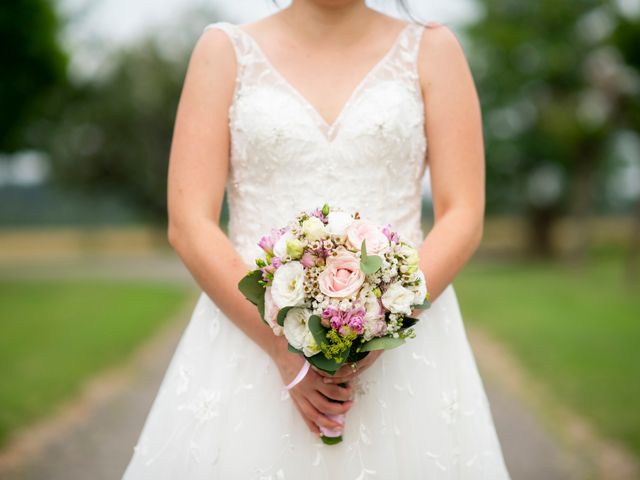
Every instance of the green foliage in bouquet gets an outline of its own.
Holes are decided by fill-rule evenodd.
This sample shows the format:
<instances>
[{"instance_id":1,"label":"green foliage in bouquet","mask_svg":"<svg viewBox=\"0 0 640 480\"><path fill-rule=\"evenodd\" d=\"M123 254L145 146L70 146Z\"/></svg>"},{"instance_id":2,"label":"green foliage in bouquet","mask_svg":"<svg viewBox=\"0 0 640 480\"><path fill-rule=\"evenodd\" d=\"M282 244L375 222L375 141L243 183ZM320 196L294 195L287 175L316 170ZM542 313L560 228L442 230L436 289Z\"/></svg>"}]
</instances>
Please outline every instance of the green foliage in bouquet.
<instances>
[{"instance_id":1,"label":"green foliage in bouquet","mask_svg":"<svg viewBox=\"0 0 640 480\"><path fill-rule=\"evenodd\" d=\"M265 289L262 283L262 272L258 269L249 272L242 278L238 284L239 289L247 299L257 307L261 317L264 321L265 315Z\"/></svg>"}]
</instances>

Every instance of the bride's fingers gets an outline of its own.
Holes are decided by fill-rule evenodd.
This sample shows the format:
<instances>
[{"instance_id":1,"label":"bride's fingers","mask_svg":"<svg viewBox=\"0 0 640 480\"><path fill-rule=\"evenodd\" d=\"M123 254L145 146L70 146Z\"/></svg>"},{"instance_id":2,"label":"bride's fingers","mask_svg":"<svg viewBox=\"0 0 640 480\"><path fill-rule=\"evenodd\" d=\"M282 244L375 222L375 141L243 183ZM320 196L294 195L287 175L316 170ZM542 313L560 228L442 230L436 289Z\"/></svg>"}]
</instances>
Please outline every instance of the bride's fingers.
<instances>
[{"instance_id":1,"label":"bride's fingers","mask_svg":"<svg viewBox=\"0 0 640 480\"><path fill-rule=\"evenodd\" d=\"M306 424L309 429L310 432L317 436L321 435L320 434L320 430L317 425L307 418L307 417L302 411L296 402L296 407L298 407L298 411L300 412L300 415Z\"/></svg>"},{"instance_id":2,"label":"bride's fingers","mask_svg":"<svg viewBox=\"0 0 640 480\"><path fill-rule=\"evenodd\" d=\"M326 384L323 382L319 382L317 388L320 392L331 400L338 401L345 401L350 400L353 392L353 388L349 385L345 387L338 385L330 384Z\"/></svg>"},{"instance_id":3,"label":"bride's fingers","mask_svg":"<svg viewBox=\"0 0 640 480\"><path fill-rule=\"evenodd\" d=\"M327 415L336 415L345 414L351 407L354 401L348 400L343 403L333 402L319 392L315 391L307 398L320 413Z\"/></svg>"},{"instance_id":4,"label":"bride's fingers","mask_svg":"<svg viewBox=\"0 0 640 480\"><path fill-rule=\"evenodd\" d=\"M357 376L350 370L345 370L345 374L336 373L336 375L328 377L325 377L321 380L326 384L334 384L347 383L354 379Z\"/></svg>"},{"instance_id":5,"label":"bride's fingers","mask_svg":"<svg viewBox=\"0 0 640 480\"><path fill-rule=\"evenodd\" d=\"M341 428L344 426L336 421L329 418L325 415L310 402L307 398L304 397L300 399L300 404L306 417L312 421L319 427L323 427L329 429L336 429Z\"/></svg>"}]
</instances>

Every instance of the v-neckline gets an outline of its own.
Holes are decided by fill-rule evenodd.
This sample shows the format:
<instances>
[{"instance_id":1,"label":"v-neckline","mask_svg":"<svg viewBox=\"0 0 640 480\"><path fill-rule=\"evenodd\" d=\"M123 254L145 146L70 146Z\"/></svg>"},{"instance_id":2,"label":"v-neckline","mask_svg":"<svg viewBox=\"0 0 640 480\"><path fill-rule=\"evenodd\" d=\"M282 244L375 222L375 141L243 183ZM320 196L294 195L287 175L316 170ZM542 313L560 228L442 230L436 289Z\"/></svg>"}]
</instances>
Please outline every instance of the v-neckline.
<instances>
[{"instance_id":1,"label":"v-neckline","mask_svg":"<svg viewBox=\"0 0 640 480\"><path fill-rule=\"evenodd\" d=\"M358 94L368 81L389 59L398 47L406 33L413 24L409 22L399 31L390 47L382 57L372 66L355 86L349 95L333 121L329 123L311 101L296 87L274 66L257 41L253 36L238 26L232 24L240 33L246 36L269 69L285 86L309 110L325 131L325 135L328 140L332 140L332 135L341 120L348 111L350 106L355 100Z\"/></svg>"}]
</instances>

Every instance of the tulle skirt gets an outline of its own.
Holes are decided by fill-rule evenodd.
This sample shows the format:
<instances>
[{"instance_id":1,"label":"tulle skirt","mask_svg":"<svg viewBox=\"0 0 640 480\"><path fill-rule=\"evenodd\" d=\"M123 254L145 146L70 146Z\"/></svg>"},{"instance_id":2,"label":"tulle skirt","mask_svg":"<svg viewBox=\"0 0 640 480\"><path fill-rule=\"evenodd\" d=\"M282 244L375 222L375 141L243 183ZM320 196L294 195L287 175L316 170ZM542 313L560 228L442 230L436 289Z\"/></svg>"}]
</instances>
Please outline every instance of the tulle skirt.
<instances>
[{"instance_id":1,"label":"tulle skirt","mask_svg":"<svg viewBox=\"0 0 640 480\"><path fill-rule=\"evenodd\" d=\"M415 328L416 336L398 348L384 352L373 365L359 376L353 405L347 414L342 444L326 445L309 431L284 387L278 370L270 357L229 320L203 291L200 296L161 385L123 478L127 480L271 479L275 480L452 479L509 479L482 383L466 336L453 286L449 286L428 310L423 311Z\"/></svg>"}]
</instances>

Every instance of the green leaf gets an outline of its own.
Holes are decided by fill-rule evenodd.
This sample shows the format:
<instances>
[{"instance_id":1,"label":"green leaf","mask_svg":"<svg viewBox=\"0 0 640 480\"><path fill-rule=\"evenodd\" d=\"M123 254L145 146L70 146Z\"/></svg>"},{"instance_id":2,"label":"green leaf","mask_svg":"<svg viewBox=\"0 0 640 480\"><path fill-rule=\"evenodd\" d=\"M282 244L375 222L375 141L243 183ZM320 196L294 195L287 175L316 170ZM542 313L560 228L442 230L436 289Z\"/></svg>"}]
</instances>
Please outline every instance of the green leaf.
<instances>
[{"instance_id":1,"label":"green leaf","mask_svg":"<svg viewBox=\"0 0 640 480\"><path fill-rule=\"evenodd\" d=\"M323 343L327 343L326 333L326 329L321 325L321 318L317 315L311 315L308 322L308 326L318 346Z\"/></svg>"},{"instance_id":2,"label":"green leaf","mask_svg":"<svg viewBox=\"0 0 640 480\"><path fill-rule=\"evenodd\" d=\"M428 301L428 296L427 294L423 303L418 305L413 305L413 308L418 309L426 309L430 308L431 304L429 300Z\"/></svg>"},{"instance_id":3,"label":"green leaf","mask_svg":"<svg viewBox=\"0 0 640 480\"><path fill-rule=\"evenodd\" d=\"M291 353L295 353L302 354L303 356L303 351L295 348L289 344L288 345L288 351L293 352Z\"/></svg>"},{"instance_id":4,"label":"green leaf","mask_svg":"<svg viewBox=\"0 0 640 480\"><path fill-rule=\"evenodd\" d=\"M238 283L238 288L250 302L257 306L259 312L262 319L264 320L264 307L265 287L259 283L262 279L262 274L261 270L257 269L247 273Z\"/></svg>"},{"instance_id":5,"label":"green leaf","mask_svg":"<svg viewBox=\"0 0 640 480\"><path fill-rule=\"evenodd\" d=\"M277 323L281 326L283 326L286 315L289 310L295 307L289 306L280 309L277 315Z\"/></svg>"},{"instance_id":6,"label":"green leaf","mask_svg":"<svg viewBox=\"0 0 640 480\"><path fill-rule=\"evenodd\" d=\"M363 273L368 274L373 274L381 267L382 263L382 259L377 255L367 255L365 239L364 241L363 239L361 247L361 253L360 268Z\"/></svg>"},{"instance_id":7,"label":"green leaf","mask_svg":"<svg viewBox=\"0 0 640 480\"><path fill-rule=\"evenodd\" d=\"M317 368L328 373L332 375L341 367L343 363L339 363L332 359L327 359L322 352L311 357L307 357L308 361Z\"/></svg>"},{"instance_id":8,"label":"green leaf","mask_svg":"<svg viewBox=\"0 0 640 480\"><path fill-rule=\"evenodd\" d=\"M419 320L419 319L412 317L405 316L402 321L402 327L403 329L408 328L416 324Z\"/></svg>"},{"instance_id":9,"label":"green leaf","mask_svg":"<svg viewBox=\"0 0 640 480\"><path fill-rule=\"evenodd\" d=\"M375 338L365 343L360 347L360 351L386 350L390 349L395 348L405 343L405 340L401 338L397 338L390 336L384 336Z\"/></svg>"},{"instance_id":10,"label":"green leaf","mask_svg":"<svg viewBox=\"0 0 640 480\"><path fill-rule=\"evenodd\" d=\"M346 361L348 363L356 362L361 360L366 357L369 353L368 351L357 351L354 344L350 351Z\"/></svg>"},{"instance_id":11,"label":"green leaf","mask_svg":"<svg viewBox=\"0 0 640 480\"><path fill-rule=\"evenodd\" d=\"M321 434L321 438L322 442L328 445L334 445L339 443L343 441L343 440L342 436L334 437L329 437Z\"/></svg>"}]
</instances>

